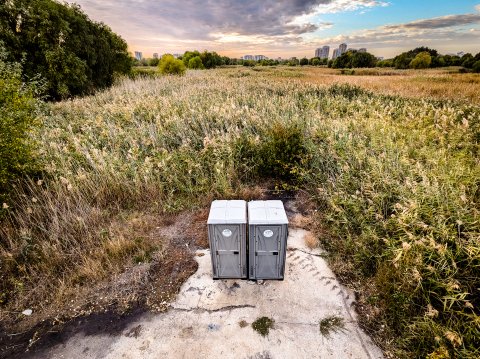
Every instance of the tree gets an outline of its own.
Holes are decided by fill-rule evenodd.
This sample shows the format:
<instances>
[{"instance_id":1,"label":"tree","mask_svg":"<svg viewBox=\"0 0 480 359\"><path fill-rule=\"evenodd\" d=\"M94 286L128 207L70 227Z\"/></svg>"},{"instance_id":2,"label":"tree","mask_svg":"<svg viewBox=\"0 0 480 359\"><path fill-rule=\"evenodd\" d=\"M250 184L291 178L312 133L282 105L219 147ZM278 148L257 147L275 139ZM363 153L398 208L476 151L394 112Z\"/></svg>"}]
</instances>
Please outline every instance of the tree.
<instances>
[{"instance_id":1,"label":"tree","mask_svg":"<svg viewBox=\"0 0 480 359\"><path fill-rule=\"evenodd\" d=\"M205 51L200 54L200 57L205 68L208 69L223 65L223 62L221 57L215 52L209 52L205 50Z\"/></svg>"},{"instance_id":2,"label":"tree","mask_svg":"<svg viewBox=\"0 0 480 359\"><path fill-rule=\"evenodd\" d=\"M188 67L190 69L205 69L205 68L199 55L194 57L189 59L187 68Z\"/></svg>"},{"instance_id":3,"label":"tree","mask_svg":"<svg viewBox=\"0 0 480 359\"><path fill-rule=\"evenodd\" d=\"M319 66L321 64L321 60L318 58L313 58L311 62L311 65L315 66Z\"/></svg>"},{"instance_id":4,"label":"tree","mask_svg":"<svg viewBox=\"0 0 480 359\"><path fill-rule=\"evenodd\" d=\"M308 65L309 62L307 58L305 57L300 60L300 65L303 66Z\"/></svg>"},{"instance_id":5,"label":"tree","mask_svg":"<svg viewBox=\"0 0 480 359\"><path fill-rule=\"evenodd\" d=\"M152 67L158 66L160 60L157 58L152 58L148 59L148 66L154 66Z\"/></svg>"},{"instance_id":6,"label":"tree","mask_svg":"<svg viewBox=\"0 0 480 359\"><path fill-rule=\"evenodd\" d=\"M377 62L377 60L375 56L367 52L355 52L352 54L351 63L351 67L358 68L368 68L375 67Z\"/></svg>"},{"instance_id":7,"label":"tree","mask_svg":"<svg viewBox=\"0 0 480 359\"><path fill-rule=\"evenodd\" d=\"M472 68L475 62L476 62L472 54L468 53L464 55L463 55L461 59L461 65L466 68Z\"/></svg>"},{"instance_id":8,"label":"tree","mask_svg":"<svg viewBox=\"0 0 480 359\"><path fill-rule=\"evenodd\" d=\"M421 52L417 54L415 58L412 60L410 64L409 63L410 68L419 69L424 69L429 68L432 62L432 58L430 54L431 53L424 51L426 52Z\"/></svg>"},{"instance_id":9,"label":"tree","mask_svg":"<svg viewBox=\"0 0 480 359\"><path fill-rule=\"evenodd\" d=\"M166 75L182 75L186 72L186 68L182 60L176 59L170 54L165 54L167 55L163 55L158 65L160 73Z\"/></svg>"},{"instance_id":10,"label":"tree","mask_svg":"<svg viewBox=\"0 0 480 359\"><path fill-rule=\"evenodd\" d=\"M472 68L474 72L479 73L480 73L480 60L478 61L477 61L473 64Z\"/></svg>"},{"instance_id":11,"label":"tree","mask_svg":"<svg viewBox=\"0 0 480 359\"><path fill-rule=\"evenodd\" d=\"M351 51L347 51L347 52L338 57L333 61L332 66L334 68L351 68L352 66L351 62L353 53Z\"/></svg>"},{"instance_id":12,"label":"tree","mask_svg":"<svg viewBox=\"0 0 480 359\"><path fill-rule=\"evenodd\" d=\"M182 59L184 65L188 67L188 64L190 60L191 59L198 56L199 58L200 54L197 50L193 50L195 51L187 51L183 54Z\"/></svg>"},{"instance_id":13,"label":"tree","mask_svg":"<svg viewBox=\"0 0 480 359\"><path fill-rule=\"evenodd\" d=\"M24 79L31 78L39 74L47 81L47 93L51 99L60 99L72 96L92 93L95 89L108 87L113 84L114 78L117 73L125 74L130 72L132 64L125 41L117 35L106 25L94 22L82 11L78 5L63 3L52 0L9 0L0 3L0 33L5 42L5 46L9 53L9 61L19 62L24 58L22 73Z\"/></svg>"}]
</instances>

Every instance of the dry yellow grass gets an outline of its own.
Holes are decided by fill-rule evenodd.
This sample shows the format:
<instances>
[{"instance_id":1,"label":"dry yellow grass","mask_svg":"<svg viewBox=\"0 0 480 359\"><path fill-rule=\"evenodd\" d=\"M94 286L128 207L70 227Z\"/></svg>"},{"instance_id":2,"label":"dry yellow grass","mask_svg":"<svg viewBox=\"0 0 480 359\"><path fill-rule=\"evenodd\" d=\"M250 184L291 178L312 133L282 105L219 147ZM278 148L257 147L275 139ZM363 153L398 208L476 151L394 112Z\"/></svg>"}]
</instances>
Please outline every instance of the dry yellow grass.
<instances>
[{"instance_id":1,"label":"dry yellow grass","mask_svg":"<svg viewBox=\"0 0 480 359\"><path fill-rule=\"evenodd\" d=\"M308 232L305 236L304 238L306 246L311 249L317 248L319 246L319 242L315 235L310 232Z\"/></svg>"},{"instance_id":2,"label":"dry yellow grass","mask_svg":"<svg viewBox=\"0 0 480 359\"><path fill-rule=\"evenodd\" d=\"M300 78L303 81L316 84L329 85L336 83L356 85L368 90L388 95L397 95L415 98L430 98L442 100L458 100L476 104L480 104L480 74L471 73L467 74L458 73L455 68L438 69L416 70L374 69L356 69L354 75L341 74L341 70L325 68L306 67L298 70L302 72L306 75Z\"/></svg>"}]
</instances>

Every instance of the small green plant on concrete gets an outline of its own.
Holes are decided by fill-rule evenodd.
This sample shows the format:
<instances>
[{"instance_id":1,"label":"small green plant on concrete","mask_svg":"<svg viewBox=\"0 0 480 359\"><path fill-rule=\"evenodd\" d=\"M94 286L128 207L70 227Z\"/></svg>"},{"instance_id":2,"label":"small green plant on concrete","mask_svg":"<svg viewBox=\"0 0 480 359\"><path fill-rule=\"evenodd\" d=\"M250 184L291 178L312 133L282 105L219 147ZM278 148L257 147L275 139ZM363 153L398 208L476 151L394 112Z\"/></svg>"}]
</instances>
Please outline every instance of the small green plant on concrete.
<instances>
[{"instance_id":1,"label":"small green plant on concrete","mask_svg":"<svg viewBox=\"0 0 480 359\"><path fill-rule=\"evenodd\" d=\"M259 318L252 323L252 328L260 334L265 337L269 334L270 329L273 329L274 323L275 322L273 319L264 316Z\"/></svg>"},{"instance_id":2,"label":"small green plant on concrete","mask_svg":"<svg viewBox=\"0 0 480 359\"><path fill-rule=\"evenodd\" d=\"M334 333L345 330L345 324L344 319L338 316L328 316L319 321L319 326L321 334L325 337L330 337L331 333Z\"/></svg>"}]
</instances>

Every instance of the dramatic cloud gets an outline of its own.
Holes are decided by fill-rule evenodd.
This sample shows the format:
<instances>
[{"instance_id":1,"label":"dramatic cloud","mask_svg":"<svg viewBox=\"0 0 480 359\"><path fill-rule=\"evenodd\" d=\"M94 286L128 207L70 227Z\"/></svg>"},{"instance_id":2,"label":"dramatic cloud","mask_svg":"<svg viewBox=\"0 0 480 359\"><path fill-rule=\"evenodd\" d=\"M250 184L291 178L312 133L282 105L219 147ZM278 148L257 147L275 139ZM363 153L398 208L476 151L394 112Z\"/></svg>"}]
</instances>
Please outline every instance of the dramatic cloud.
<instances>
[{"instance_id":1,"label":"dramatic cloud","mask_svg":"<svg viewBox=\"0 0 480 359\"><path fill-rule=\"evenodd\" d=\"M311 16L314 15L386 5L384 1L362 0L248 0L241 1L235 0L214 1L210 0L188 0L182 1L170 0L154 1L132 0L77 0L76 2L94 19L105 22L124 37L132 47L139 47L145 50L164 47L169 51L174 47L179 49L194 45L201 47L215 48L218 43L248 43L257 44L272 43L285 45L302 42L302 35L314 33L333 26L331 22L325 22Z\"/></svg>"}]
</instances>

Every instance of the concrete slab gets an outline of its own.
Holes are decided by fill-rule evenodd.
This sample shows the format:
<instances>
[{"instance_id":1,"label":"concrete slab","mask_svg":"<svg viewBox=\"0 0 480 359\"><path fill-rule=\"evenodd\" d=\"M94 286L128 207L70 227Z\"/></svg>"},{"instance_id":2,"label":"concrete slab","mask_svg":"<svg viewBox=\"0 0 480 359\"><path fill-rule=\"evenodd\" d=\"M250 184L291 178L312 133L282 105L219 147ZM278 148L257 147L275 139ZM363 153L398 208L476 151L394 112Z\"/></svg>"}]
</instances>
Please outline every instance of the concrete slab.
<instances>
[{"instance_id":1,"label":"concrete slab","mask_svg":"<svg viewBox=\"0 0 480 359\"><path fill-rule=\"evenodd\" d=\"M305 246L304 237L307 232L299 229L291 229L288 244L285 281L266 281L260 283L243 280L212 280L209 250L198 251L196 258L199 264L198 271L184 283L176 300L166 313L145 315L132 324L119 336L104 335L88 336L80 332L65 343L52 348L46 353L49 358L214 358L383 358L382 352L358 326L353 308L354 296L340 285L322 257L322 250L311 251ZM319 331L319 320L333 315L343 318L345 323L343 330L333 332L326 338ZM263 315L275 320L274 329L264 338L249 325ZM242 321L249 323L244 328L238 324Z\"/></svg>"}]
</instances>

